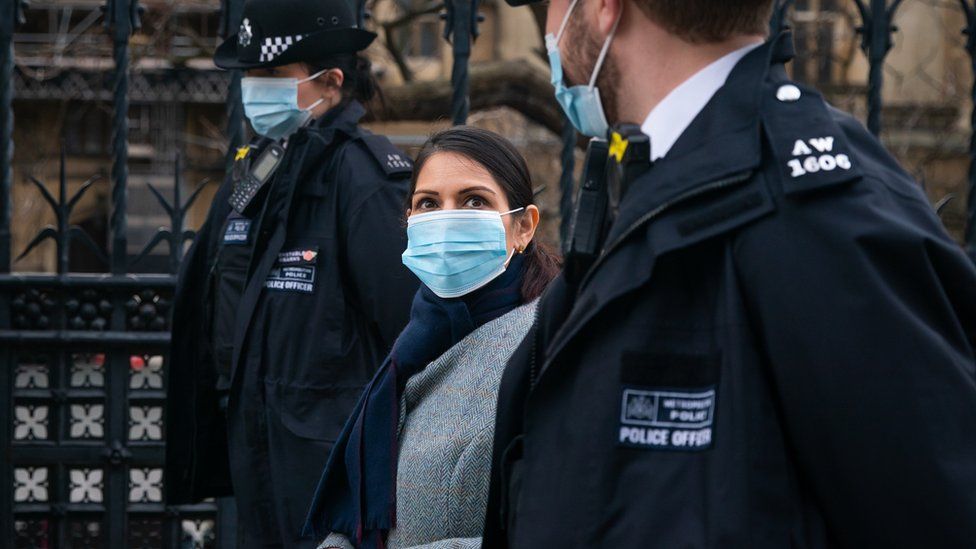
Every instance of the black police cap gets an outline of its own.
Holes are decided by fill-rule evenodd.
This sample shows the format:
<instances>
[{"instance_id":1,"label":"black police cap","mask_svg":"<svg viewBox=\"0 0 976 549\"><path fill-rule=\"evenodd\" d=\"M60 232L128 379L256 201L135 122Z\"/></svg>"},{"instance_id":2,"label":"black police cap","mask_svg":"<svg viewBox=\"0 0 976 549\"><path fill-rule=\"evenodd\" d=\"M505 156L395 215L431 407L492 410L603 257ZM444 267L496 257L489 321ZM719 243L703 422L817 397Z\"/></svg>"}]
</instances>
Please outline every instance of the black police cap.
<instances>
[{"instance_id":1,"label":"black police cap","mask_svg":"<svg viewBox=\"0 0 976 549\"><path fill-rule=\"evenodd\" d=\"M314 61L333 54L354 53L365 49L376 37L375 33L358 28L355 10L351 0L246 0L243 9L242 23L237 34L229 37L217 47L214 57L214 64L225 69L247 69L273 67L303 61Z\"/></svg>"}]
</instances>

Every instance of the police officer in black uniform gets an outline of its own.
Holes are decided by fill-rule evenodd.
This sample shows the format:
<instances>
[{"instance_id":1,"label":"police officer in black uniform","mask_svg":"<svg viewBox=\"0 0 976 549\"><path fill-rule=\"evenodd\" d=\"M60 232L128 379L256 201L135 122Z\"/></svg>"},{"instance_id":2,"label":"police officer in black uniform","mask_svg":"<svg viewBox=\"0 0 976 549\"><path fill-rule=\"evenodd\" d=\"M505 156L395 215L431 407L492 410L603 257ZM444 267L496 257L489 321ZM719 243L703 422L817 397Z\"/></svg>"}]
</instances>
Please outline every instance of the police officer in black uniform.
<instances>
[{"instance_id":1,"label":"police officer in black uniform","mask_svg":"<svg viewBox=\"0 0 976 549\"><path fill-rule=\"evenodd\" d=\"M789 34L762 39L772 0L549 0L550 59L568 82L556 82L557 96L578 128L594 136L612 123L602 162L607 165L606 227L595 257L586 257L587 245L572 241L566 270L542 299L538 322L509 364L501 388L484 547L730 548L845 547L973 547L976 541L976 388L973 375L976 334L976 268L946 233L918 185L858 122L827 105L815 89L791 81L783 67L793 54ZM577 213L576 228L590 225L596 208ZM580 197L601 185L590 177ZM629 164L627 158L643 158L644 167ZM568 94L561 86L583 85Z\"/></svg>"},{"instance_id":2,"label":"police officer in black uniform","mask_svg":"<svg viewBox=\"0 0 976 549\"><path fill-rule=\"evenodd\" d=\"M167 492L170 505L233 493L237 504L242 547L314 547L314 540L299 537L311 496L330 449L363 388L405 324L417 283L399 259L406 242L402 221L412 163L384 137L368 133L357 125L373 92L368 62L358 55L376 36L358 27L352 5L342 0L247 0L239 33L218 47L214 60L219 67L248 71L241 84L245 113L258 136L237 152L233 170L215 196L209 215L184 263L175 301L167 416Z\"/></svg>"}]
</instances>

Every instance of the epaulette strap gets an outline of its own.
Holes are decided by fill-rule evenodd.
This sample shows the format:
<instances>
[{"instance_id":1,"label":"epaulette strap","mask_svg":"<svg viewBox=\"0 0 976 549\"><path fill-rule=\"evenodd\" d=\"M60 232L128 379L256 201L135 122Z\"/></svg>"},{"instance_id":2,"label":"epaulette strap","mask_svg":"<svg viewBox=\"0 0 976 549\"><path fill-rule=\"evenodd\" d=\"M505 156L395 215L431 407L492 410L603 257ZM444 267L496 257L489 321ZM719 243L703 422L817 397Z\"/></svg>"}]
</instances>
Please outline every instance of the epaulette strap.
<instances>
[{"instance_id":1,"label":"epaulette strap","mask_svg":"<svg viewBox=\"0 0 976 549\"><path fill-rule=\"evenodd\" d=\"M394 146L385 136L379 135L368 134L361 137L363 142L388 177L407 177L412 173L413 167L413 163L411 159L401 151Z\"/></svg>"},{"instance_id":2,"label":"epaulette strap","mask_svg":"<svg viewBox=\"0 0 976 549\"><path fill-rule=\"evenodd\" d=\"M783 80L767 82L763 89L762 108L762 123L780 171L784 194L788 195L846 183L860 178L861 174L857 160L843 131L833 118L823 98L815 91Z\"/></svg>"}]
</instances>

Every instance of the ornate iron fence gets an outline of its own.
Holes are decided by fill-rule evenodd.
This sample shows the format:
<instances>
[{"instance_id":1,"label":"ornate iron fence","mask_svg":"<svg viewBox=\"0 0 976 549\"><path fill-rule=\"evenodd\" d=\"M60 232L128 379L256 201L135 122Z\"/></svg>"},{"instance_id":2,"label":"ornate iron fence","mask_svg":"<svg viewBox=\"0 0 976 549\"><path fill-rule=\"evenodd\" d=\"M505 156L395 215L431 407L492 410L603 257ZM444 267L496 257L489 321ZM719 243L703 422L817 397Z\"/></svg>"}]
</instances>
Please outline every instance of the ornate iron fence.
<instances>
[{"instance_id":1,"label":"ornate iron fence","mask_svg":"<svg viewBox=\"0 0 976 549\"><path fill-rule=\"evenodd\" d=\"M176 507L166 506L162 494L163 427L170 303L184 242L194 235L184 227L184 215L197 193L181 198L181 169L177 161L173 195L167 198L152 188L171 225L149 241L142 255L163 242L169 245L168 273L133 275L127 251L126 210L128 175L127 111L130 94L129 38L139 27L139 0L108 0L104 20L113 42L115 68L111 96L114 112L111 176L111 241L108 274L69 273L68 252L72 246L85 246L98 256L101 249L79 228L70 225L69 215L90 184L68 197L63 154L57 196L52 196L43 183L35 180L37 190L55 214L56 226L42 230L22 254L30 253L41 241L54 240L57 250L56 274L11 274L11 203L14 72L13 33L25 14L21 0L0 0L0 403L0 423L7 429L0 442L0 540L13 540L14 547L233 547L235 518L225 503L215 502ZM870 63L867 124L874 133L880 132L882 64L891 45L892 19L902 0L854 0L861 18L861 45ZM462 123L468 118L468 61L479 23L478 0L445 0L445 37L453 47L453 122ZM240 75L232 72L225 81L230 152L244 140L245 129L240 101ZM572 171L576 136L569 125L563 133L562 211L565 219L572 206ZM242 0L222 0L221 35L233 34L240 23ZM976 239L976 170L971 169L966 243L972 253ZM967 17L967 48L976 69L976 8L971 0L958 0ZM779 0L771 25L774 31L784 27L791 0ZM976 134L969 147L976 162Z\"/></svg>"},{"instance_id":2,"label":"ornate iron fence","mask_svg":"<svg viewBox=\"0 0 976 549\"><path fill-rule=\"evenodd\" d=\"M138 29L141 10L136 0L109 0L104 13L105 26L112 39L115 70L112 79L113 130L112 134L110 257L81 229L68 223L71 211L91 185L91 180L69 197L62 152L57 196L53 196L41 180L33 183L54 214L56 225L42 230L19 256L31 253L42 241L53 240L57 249L56 274L11 274L10 214L14 76L13 63L13 31L25 14L20 0L4 0L0 12L0 133L0 256L0 392L0 424L8 427L2 439L3 458L0 462L0 538L17 547L234 547L235 519L224 504L212 501L190 506L169 507L163 500L164 410L170 305L183 244L194 235L183 226L184 215L201 188L182 200L181 166L178 160L171 198L150 187L169 219L169 229L160 230L134 260L127 254L128 114L130 96L129 37ZM231 75L227 97L231 148L243 140L243 118L239 92L239 75ZM83 245L110 267L107 274L68 273L69 249ZM131 266L163 242L169 245L168 273L130 274ZM242 0L227 0L223 7L224 30L238 27ZM203 78L208 88L228 87L226 75L215 84L211 73ZM104 97L108 90L97 90L98 97Z\"/></svg>"}]
</instances>

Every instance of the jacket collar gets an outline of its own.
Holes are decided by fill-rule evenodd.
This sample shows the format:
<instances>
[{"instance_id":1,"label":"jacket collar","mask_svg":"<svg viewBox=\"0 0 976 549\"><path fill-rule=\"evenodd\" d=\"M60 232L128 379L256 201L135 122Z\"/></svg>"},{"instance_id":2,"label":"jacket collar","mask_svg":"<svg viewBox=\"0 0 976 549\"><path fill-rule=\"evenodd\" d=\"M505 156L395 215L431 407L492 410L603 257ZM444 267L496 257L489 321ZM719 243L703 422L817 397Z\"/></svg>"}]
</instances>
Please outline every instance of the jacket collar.
<instances>
[{"instance_id":1,"label":"jacket collar","mask_svg":"<svg viewBox=\"0 0 976 549\"><path fill-rule=\"evenodd\" d=\"M651 274L658 255L729 229L764 214L774 207L770 197L752 176L762 162L762 142L759 110L762 90L772 66L778 66L792 54L791 36L784 33L746 55L735 68L724 85L677 141L671 151L631 186L609 235L602 255L582 283L576 304L549 344L539 376L540 380L554 359L576 333L609 302L644 284ZM655 226L655 230L643 232L650 250L645 245L616 249L616 245L670 206L705 194L718 187L726 191L718 196L710 194L698 220L684 218L683 223L693 222L699 225L682 228L682 221L661 219Z\"/></svg>"},{"instance_id":2,"label":"jacket collar","mask_svg":"<svg viewBox=\"0 0 976 549\"><path fill-rule=\"evenodd\" d=\"M762 87L771 66L780 64L793 57L792 37L787 31L748 53L736 66L726 81L678 139L666 157L658 160L650 170L632 184L606 241L609 246L626 234L629 228L645 219L649 213L665 208L670 204L703 191L713 184L752 172L759 166L762 158L762 147L759 111Z\"/></svg>"},{"instance_id":3,"label":"jacket collar","mask_svg":"<svg viewBox=\"0 0 976 549\"><path fill-rule=\"evenodd\" d=\"M318 119L313 122L308 128L309 133L317 133L322 135L329 134L338 131L350 135L357 131L359 122L365 115L366 111L364 106L358 100L350 100L331 109Z\"/></svg>"},{"instance_id":4,"label":"jacket collar","mask_svg":"<svg viewBox=\"0 0 976 549\"><path fill-rule=\"evenodd\" d=\"M724 85L732 71L749 52L758 47L762 46L763 42L756 42L737 49L708 64L672 90L652 109L641 125L641 131L650 137L651 148L650 152L652 161L665 157L678 139L720 88Z\"/></svg>"}]
</instances>

